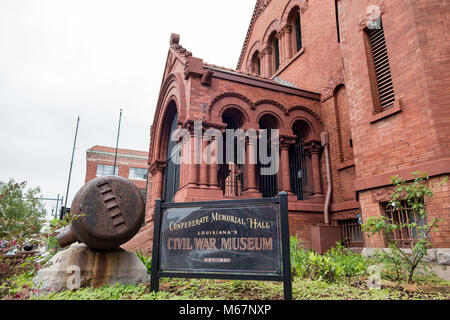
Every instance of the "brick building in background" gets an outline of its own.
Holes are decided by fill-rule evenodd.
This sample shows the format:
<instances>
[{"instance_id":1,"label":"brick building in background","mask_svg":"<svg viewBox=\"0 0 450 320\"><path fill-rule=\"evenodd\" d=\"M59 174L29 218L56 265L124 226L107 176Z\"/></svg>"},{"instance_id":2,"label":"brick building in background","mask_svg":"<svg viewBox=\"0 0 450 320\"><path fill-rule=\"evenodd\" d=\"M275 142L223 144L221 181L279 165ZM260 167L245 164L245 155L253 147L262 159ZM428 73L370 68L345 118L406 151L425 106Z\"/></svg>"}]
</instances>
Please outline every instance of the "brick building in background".
<instances>
[{"instance_id":1,"label":"brick building in background","mask_svg":"<svg viewBox=\"0 0 450 320\"><path fill-rule=\"evenodd\" d=\"M117 154L115 174L131 180L141 191L145 199L148 167L148 152L143 151L124 149L119 148ZM113 175L113 171L116 148L96 145L86 151L86 174L85 183L97 177L102 176Z\"/></svg>"},{"instance_id":2,"label":"brick building in background","mask_svg":"<svg viewBox=\"0 0 450 320\"><path fill-rule=\"evenodd\" d=\"M450 9L446 0L258 0L256 4L235 71L207 63L182 47L178 35L172 35L151 133L146 218L147 223L136 237L123 247L130 249L139 248L149 253L153 234L153 208L155 199L162 198L166 201L188 201L231 198L225 193L224 182L230 169L223 165L189 164L173 165L169 136L177 127L191 130L191 142L196 139L193 129L193 121L202 121L205 128L280 129L280 170L276 176L262 177L260 173L261 165L245 165L239 168L240 190L230 197L237 198L272 196L281 190L289 191L288 204L291 233L297 233L309 248L324 235L315 227L326 222L325 212L329 212L330 225L341 226L342 236L349 246L382 247L381 239L365 236L360 229L359 220L385 213L385 204L391 192L390 177L396 174L410 180L414 171L428 172L432 182L438 182L450 173L450 38ZM435 196L428 204L429 214L439 216L447 221L430 237L435 248L450 248L450 183L443 186L435 183ZM325 147L322 132L329 133L329 162L325 156ZM245 152L250 152L254 146L247 142ZM203 148L214 142L202 141ZM332 175L327 176L327 162ZM325 200L331 191L330 204ZM327 180L331 178L331 190Z\"/></svg>"}]
</instances>

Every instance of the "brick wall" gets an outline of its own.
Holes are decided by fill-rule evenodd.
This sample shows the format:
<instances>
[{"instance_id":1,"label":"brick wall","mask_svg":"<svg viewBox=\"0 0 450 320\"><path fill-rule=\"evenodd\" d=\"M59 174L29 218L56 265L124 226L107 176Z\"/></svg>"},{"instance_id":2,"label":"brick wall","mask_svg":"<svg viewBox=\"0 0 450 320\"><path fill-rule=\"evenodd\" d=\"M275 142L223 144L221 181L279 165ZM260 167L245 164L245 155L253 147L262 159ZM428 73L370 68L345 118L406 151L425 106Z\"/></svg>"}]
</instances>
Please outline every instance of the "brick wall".
<instances>
[{"instance_id":1,"label":"brick wall","mask_svg":"<svg viewBox=\"0 0 450 320\"><path fill-rule=\"evenodd\" d=\"M86 183L96 177L97 169L97 165L114 165L114 155L102 154L89 153L89 149L86 158L86 176L85 181ZM135 159L127 157L124 157L118 154L116 165L118 168L118 175L123 177L129 179L129 174L130 168L140 168L147 169L147 160L143 159ZM140 189L145 190L146 186L146 180L130 180Z\"/></svg>"},{"instance_id":2,"label":"brick wall","mask_svg":"<svg viewBox=\"0 0 450 320\"><path fill-rule=\"evenodd\" d=\"M300 9L303 49L286 59L286 44L281 44L281 68L269 77L278 77L302 89L321 94L319 102L273 90L213 76L210 85L201 84L202 71L215 66L205 64L172 88L161 91L153 128L162 127L163 121L159 115L172 95L178 97L178 105L189 119L219 121L218 114L212 114L209 108L220 95L233 93L251 104L244 108L253 126L257 123L258 115L264 110L279 115L284 132L290 134L293 117L287 110L293 106L301 106L319 117L316 130L329 132L332 187L331 221L353 218L361 212L363 220L381 213L380 202L390 194L389 182L391 175L400 174L408 180L412 171L427 171L437 181L450 172L450 114L448 110L450 75L449 7L446 0L391 1L381 0L338 0L340 43L338 41L334 0L272 0L257 2L257 19L252 21L239 64L239 70L244 74L251 71L248 61L256 49L263 51L269 33L282 31L287 12L297 5ZM395 106L380 114L374 105L364 28L369 5L380 5L395 95ZM310 225L324 222L319 200L312 212L297 204L289 205L291 232L299 234L306 242L310 241ZM428 206L433 215L442 214L444 219L448 216L450 193L448 187L436 187L435 196ZM169 73L182 75L195 64L200 65L201 59L173 58L169 52L163 83ZM438 247L449 247L449 226L447 221L431 240ZM325 158L322 151L320 157L321 187L325 194L327 185ZM365 245L369 247L382 245L379 238L365 238ZM255 107L255 103L264 99L274 101L279 105L263 104ZM149 178L149 190L158 183ZM185 54L184 49L174 46L176 52ZM187 172L182 173L182 181L187 181ZM147 214L151 211L151 201L148 201ZM159 137L156 131L152 135L152 141ZM157 150L159 141L152 147Z\"/></svg>"}]
</instances>

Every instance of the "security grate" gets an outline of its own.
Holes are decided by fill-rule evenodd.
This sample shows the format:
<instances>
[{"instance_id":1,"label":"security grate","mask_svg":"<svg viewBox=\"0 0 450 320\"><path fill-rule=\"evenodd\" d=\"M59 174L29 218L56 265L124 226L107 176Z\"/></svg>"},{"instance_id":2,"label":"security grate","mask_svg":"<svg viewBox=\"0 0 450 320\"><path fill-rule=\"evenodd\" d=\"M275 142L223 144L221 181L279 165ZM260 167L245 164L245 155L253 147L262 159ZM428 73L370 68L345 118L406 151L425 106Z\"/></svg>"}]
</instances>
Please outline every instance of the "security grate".
<instances>
[{"instance_id":1,"label":"security grate","mask_svg":"<svg viewBox=\"0 0 450 320\"><path fill-rule=\"evenodd\" d=\"M389 62L386 45L385 37L383 28L382 27L378 29L369 29L368 32L372 52L376 78L381 106L381 110L387 109L393 106L394 102L394 92Z\"/></svg>"},{"instance_id":2,"label":"security grate","mask_svg":"<svg viewBox=\"0 0 450 320\"><path fill-rule=\"evenodd\" d=\"M391 233L387 234L387 240L390 241L396 242L399 247L404 248L409 247L415 243L421 238L427 237L423 229L426 224L426 220L416 215L415 211L410 208L408 208L406 202L404 201L399 208L393 208L385 203L383 204L384 210L385 215L390 219L390 222L399 226L399 228L392 231ZM414 227L414 224L421 227L421 228Z\"/></svg>"},{"instance_id":3,"label":"security grate","mask_svg":"<svg viewBox=\"0 0 450 320\"><path fill-rule=\"evenodd\" d=\"M341 227L341 230L343 242L346 247L363 247L363 236L361 228L361 224L358 221L358 219L347 219L345 220L339 220L338 223Z\"/></svg>"}]
</instances>

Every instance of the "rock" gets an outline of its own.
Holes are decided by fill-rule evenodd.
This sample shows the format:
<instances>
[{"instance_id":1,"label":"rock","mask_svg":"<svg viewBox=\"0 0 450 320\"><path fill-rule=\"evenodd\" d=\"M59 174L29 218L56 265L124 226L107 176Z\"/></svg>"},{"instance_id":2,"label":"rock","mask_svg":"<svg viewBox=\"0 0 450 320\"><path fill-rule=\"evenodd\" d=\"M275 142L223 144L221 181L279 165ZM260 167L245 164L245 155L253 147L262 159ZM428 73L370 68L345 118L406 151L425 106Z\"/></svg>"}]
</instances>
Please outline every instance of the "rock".
<instances>
[{"instance_id":1,"label":"rock","mask_svg":"<svg viewBox=\"0 0 450 320\"><path fill-rule=\"evenodd\" d=\"M395 282L383 279L380 280L380 285L387 287L395 288L397 285L397 283Z\"/></svg>"},{"instance_id":2,"label":"rock","mask_svg":"<svg viewBox=\"0 0 450 320\"><path fill-rule=\"evenodd\" d=\"M427 254L424 258L424 261L427 263L433 263L437 261L436 250L437 249L429 249L427 250Z\"/></svg>"},{"instance_id":3,"label":"rock","mask_svg":"<svg viewBox=\"0 0 450 320\"><path fill-rule=\"evenodd\" d=\"M136 284L149 282L149 276L146 268L136 255L135 253L128 252L120 248L106 251L98 251L90 248L83 244L76 243L71 245L68 249L58 252L37 274L33 281L40 290L45 292L52 291L52 292L89 287L98 287L106 285L123 284Z\"/></svg>"},{"instance_id":4,"label":"rock","mask_svg":"<svg viewBox=\"0 0 450 320\"><path fill-rule=\"evenodd\" d=\"M415 292L419 290L418 286L414 284L404 283L400 285L402 286L401 287L405 290L406 290L410 292Z\"/></svg>"},{"instance_id":5,"label":"rock","mask_svg":"<svg viewBox=\"0 0 450 320\"><path fill-rule=\"evenodd\" d=\"M440 249L436 249L436 253L437 259L438 264L443 265L450 265L450 248L438 248Z\"/></svg>"}]
</instances>

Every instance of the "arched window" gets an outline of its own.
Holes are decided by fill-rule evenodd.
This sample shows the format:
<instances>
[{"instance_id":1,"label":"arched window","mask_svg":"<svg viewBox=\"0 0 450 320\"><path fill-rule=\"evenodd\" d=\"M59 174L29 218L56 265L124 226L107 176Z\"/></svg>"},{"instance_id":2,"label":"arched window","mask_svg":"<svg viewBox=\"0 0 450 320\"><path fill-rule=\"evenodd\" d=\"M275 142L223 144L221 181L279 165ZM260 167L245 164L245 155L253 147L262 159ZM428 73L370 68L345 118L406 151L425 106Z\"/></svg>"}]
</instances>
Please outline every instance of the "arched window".
<instances>
[{"instance_id":1,"label":"arched window","mask_svg":"<svg viewBox=\"0 0 450 320\"><path fill-rule=\"evenodd\" d=\"M251 63L251 68L252 68L251 72L258 75L261 75L261 64L259 56L259 51L256 51L253 55Z\"/></svg>"},{"instance_id":2,"label":"arched window","mask_svg":"<svg viewBox=\"0 0 450 320\"><path fill-rule=\"evenodd\" d=\"M291 46L292 50L293 51L288 54L294 54L302 49L303 44L302 41L302 34L301 21L300 10L298 6L292 9L288 17L288 26L289 24L292 28L291 41Z\"/></svg>"},{"instance_id":3,"label":"arched window","mask_svg":"<svg viewBox=\"0 0 450 320\"><path fill-rule=\"evenodd\" d=\"M274 73L277 72L278 69L280 65L280 60L279 45L279 41L277 37L275 36L273 44L274 60L274 64L275 68Z\"/></svg>"},{"instance_id":4,"label":"arched window","mask_svg":"<svg viewBox=\"0 0 450 320\"><path fill-rule=\"evenodd\" d=\"M277 35L276 31L272 32L268 39L268 42L269 52L271 55L271 60L272 60L268 74L270 76L277 72L278 69L280 65L280 57L279 44L279 40L277 36Z\"/></svg>"},{"instance_id":5,"label":"arched window","mask_svg":"<svg viewBox=\"0 0 450 320\"><path fill-rule=\"evenodd\" d=\"M299 12L297 12L294 19L295 40L295 47L297 52L301 50L302 46L302 42L301 25L301 21Z\"/></svg>"},{"instance_id":6,"label":"arched window","mask_svg":"<svg viewBox=\"0 0 450 320\"><path fill-rule=\"evenodd\" d=\"M178 124L178 117L176 111L170 123L170 129L168 133L167 141L166 164L164 174L164 186L163 193L165 202L173 202L175 194L179 190L180 176L180 164L181 149L177 143L177 141L173 141L171 137L174 131L177 130Z\"/></svg>"}]
</instances>

